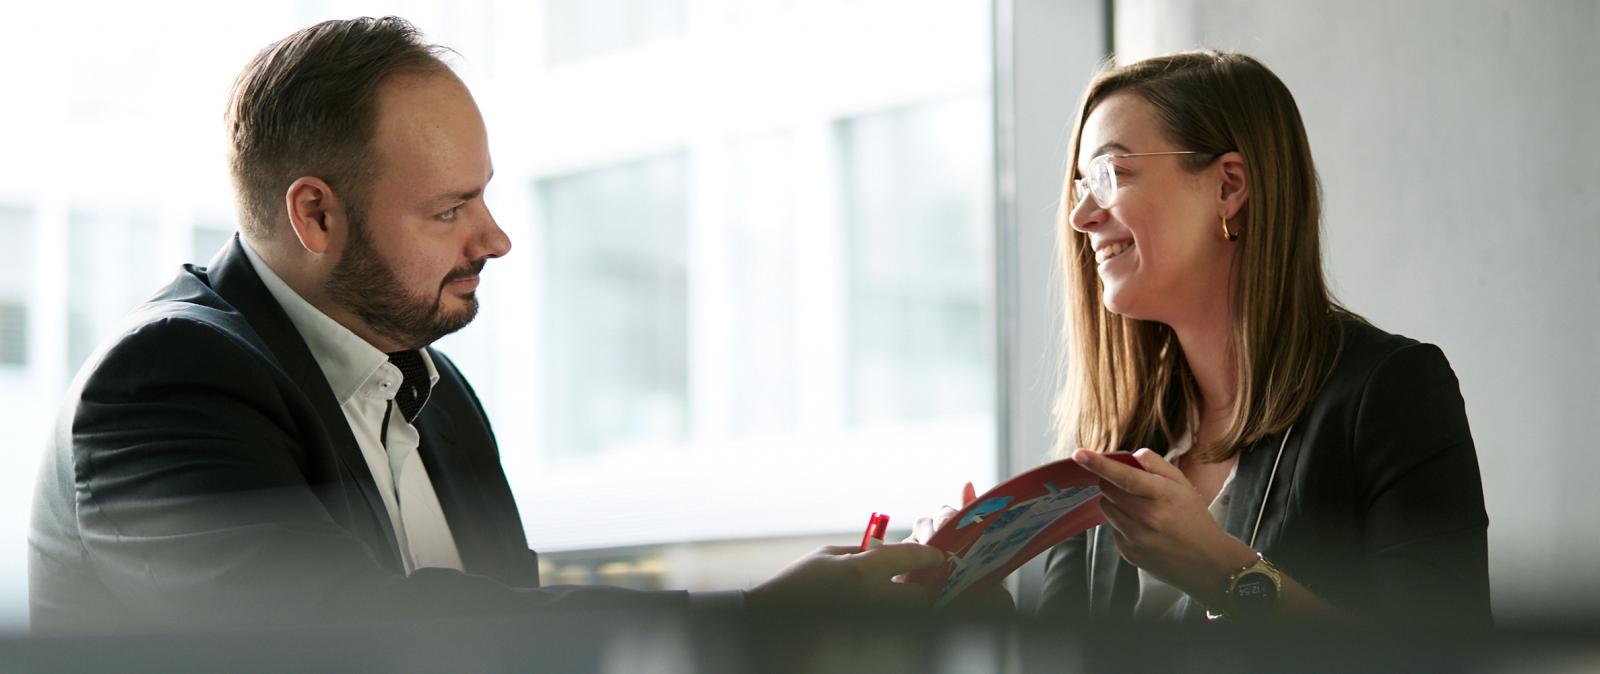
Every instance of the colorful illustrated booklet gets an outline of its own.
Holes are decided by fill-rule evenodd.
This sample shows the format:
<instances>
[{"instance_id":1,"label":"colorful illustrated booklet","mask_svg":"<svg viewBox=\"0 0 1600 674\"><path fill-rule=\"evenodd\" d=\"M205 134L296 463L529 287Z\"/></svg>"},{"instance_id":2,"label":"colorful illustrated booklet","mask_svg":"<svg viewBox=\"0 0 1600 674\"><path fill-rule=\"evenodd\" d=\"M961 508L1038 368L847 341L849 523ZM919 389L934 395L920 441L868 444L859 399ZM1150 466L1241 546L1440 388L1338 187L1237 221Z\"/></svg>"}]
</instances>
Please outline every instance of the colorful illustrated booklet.
<instances>
[{"instance_id":1,"label":"colorful illustrated booklet","mask_svg":"<svg viewBox=\"0 0 1600 674\"><path fill-rule=\"evenodd\" d=\"M1066 539L1104 522L1097 476L1069 458L1044 465L1021 474L997 486L972 501L930 539L927 544L945 551L949 559L944 565L910 574L908 580L926 585L937 606L942 606L969 589L994 585L1035 556ZM1143 469L1130 454L1111 454L1108 458Z\"/></svg>"}]
</instances>

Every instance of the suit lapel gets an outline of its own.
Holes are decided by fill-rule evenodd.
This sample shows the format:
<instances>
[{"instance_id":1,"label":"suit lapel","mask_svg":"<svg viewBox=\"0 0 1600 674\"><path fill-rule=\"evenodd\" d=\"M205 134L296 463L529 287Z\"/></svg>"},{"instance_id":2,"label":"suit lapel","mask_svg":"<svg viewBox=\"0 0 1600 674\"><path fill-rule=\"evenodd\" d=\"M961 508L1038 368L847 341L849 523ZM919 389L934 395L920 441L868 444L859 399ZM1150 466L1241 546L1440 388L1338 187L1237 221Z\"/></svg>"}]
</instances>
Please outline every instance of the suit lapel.
<instances>
[{"instance_id":1,"label":"suit lapel","mask_svg":"<svg viewBox=\"0 0 1600 674\"><path fill-rule=\"evenodd\" d=\"M1277 447L1276 436L1258 439L1240 454L1232 487L1233 494L1225 520L1224 528L1230 535L1248 544L1262 500Z\"/></svg>"},{"instance_id":2,"label":"suit lapel","mask_svg":"<svg viewBox=\"0 0 1600 674\"><path fill-rule=\"evenodd\" d=\"M362 453L349 427L349 422L304 340L256 273L241 247L242 243L236 234L232 243L212 260L206 272L212 288L243 315L277 358L280 365L311 403L347 476L355 482L370 510L369 519L385 538L387 546L374 552L382 555L396 570L401 568L397 555L398 545L386 508Z\"/></svg>"},{"instance_id":3,"label":"suit lapel","mask_svg":"<svg viewBox=\"0 0 1600 674\"><path fill-rule=\"evenodd\" d=\"M1129 604L1124 596L1128 592L1118 588L1129 569L1136 573L1135 567L1123 560L1115 544L1110 524L1098 526L1091 530L1089 540L1090 578L1089 600L1092 614L1123 617L1132 616L1131 604L1126 611L1118 611L1119 604ZM1136 602L1137 592L1136 586L1131 596Z\"/></svg>"},{"instance_id":4,"label":"suit lapel","mask_svg":"<svg viewBox=\"0 0 1600 674\"><path fill-rule=\"evenodd\" d=\"M1291 427L1288 432L1292 437L1285 438L1283 433L1264 436L1253 443L1240 457L1233 485L1233 494L1224 527L1228 533L1264 553L1276 540L1278 526L1281 522L1288 502L1293 472L1303 443Z\"/></svg>"}]
</instances>

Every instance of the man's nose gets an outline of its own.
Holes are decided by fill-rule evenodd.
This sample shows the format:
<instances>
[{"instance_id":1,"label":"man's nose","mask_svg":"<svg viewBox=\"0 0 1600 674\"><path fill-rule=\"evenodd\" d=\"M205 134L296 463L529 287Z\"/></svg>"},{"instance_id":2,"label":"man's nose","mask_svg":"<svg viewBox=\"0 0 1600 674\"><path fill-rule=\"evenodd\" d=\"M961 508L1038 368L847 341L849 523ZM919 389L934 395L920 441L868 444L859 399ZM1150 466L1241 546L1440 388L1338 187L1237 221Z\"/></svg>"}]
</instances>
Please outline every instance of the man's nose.
<instances>
[{"instance_id":1,"label":"man's nose","mask_svg":"<svg viewBox=\"0 0 1600 674\"><path fill-rule=\"evenodd\" d=\"M508 253L511 248L511 241L506 233L499 226L496 220L485 206L482 230L476 241L477 249L472 257L476 259L491 258L498 258Z\"/></svg>"}]
</instances>

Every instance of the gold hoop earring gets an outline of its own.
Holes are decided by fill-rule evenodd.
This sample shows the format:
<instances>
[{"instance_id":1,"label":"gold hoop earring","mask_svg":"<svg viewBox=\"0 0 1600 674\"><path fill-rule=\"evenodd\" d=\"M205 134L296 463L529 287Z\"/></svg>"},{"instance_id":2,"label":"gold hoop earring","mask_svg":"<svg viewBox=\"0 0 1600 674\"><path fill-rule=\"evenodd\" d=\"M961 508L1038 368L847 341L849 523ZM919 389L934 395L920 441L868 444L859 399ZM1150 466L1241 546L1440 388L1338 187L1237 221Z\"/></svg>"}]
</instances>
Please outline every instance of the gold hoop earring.
<instances>
[{"instance_id":1,"label":"gold hoop earring","mask_svg":"<svg viewBox=\"0 0 1600 674\"><path fill-rule=\"evenodd\" d=\"M1221 216L1221 224L1223 235L1225 240L1231 242L1235 241L1239 238L1239 234L1229 231L1225 214Z\"/></svg>"}]
</instances>

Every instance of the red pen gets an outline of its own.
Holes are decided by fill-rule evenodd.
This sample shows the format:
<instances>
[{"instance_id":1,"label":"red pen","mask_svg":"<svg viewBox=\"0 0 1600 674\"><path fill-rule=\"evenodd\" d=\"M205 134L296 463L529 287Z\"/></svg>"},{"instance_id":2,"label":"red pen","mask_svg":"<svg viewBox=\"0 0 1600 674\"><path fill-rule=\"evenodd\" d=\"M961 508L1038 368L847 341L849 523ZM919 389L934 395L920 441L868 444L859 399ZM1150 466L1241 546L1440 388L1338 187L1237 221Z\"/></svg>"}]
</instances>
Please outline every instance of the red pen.
<instances>
[{"instance_id":1,"label":"red pen","mask_svg":"<svg viewBox=\"0 0 1600 674\"><path fill-rule=\"evenodd\" d=\"M870 518L862 541L860 545L860 551L866 551L883 544L890 517L886 514L874 512Z\"/></svg>"}]
</instances>

